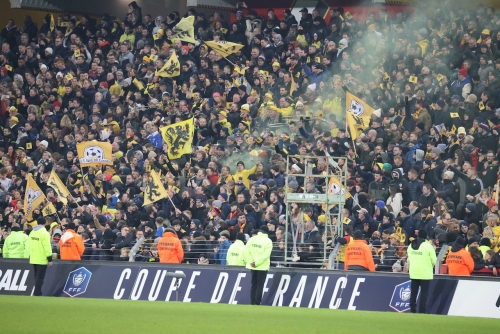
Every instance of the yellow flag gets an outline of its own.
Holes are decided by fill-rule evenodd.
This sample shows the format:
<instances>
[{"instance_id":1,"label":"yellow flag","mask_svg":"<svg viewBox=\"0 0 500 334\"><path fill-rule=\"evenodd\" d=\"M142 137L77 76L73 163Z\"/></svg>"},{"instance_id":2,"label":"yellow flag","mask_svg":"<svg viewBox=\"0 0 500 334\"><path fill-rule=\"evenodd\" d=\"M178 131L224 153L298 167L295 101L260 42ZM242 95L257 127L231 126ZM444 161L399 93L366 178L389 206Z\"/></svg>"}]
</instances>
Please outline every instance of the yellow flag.
<instances>
[{"instance_id":1,"label":"yellow flag","mask_svg":"<svg viewBox=\"0 0 500 334\"><path fill-rule=\"evenodd\" d=\"M55 27L55 22L53 14L51 14L50 25L50 30L53 31L54 31Z\"/></svg>"},{"instance_id":2,"label":"yellow flag","mask_svg":"<svg viewBox=\"0 0 500 334\"><path fill-rule=\"evenodd\" d=\"M418 79L416 76L410 76L408 81L412 83L417 83Z\"/></svg>"},{"instance_id":3,"label":"yellow flag","mask_svg":"<svg viewBox=\"0 0 500 334\"><path fill-rule=\"evenodd\" d=\"M293 92L296 90L297 86L294 80L293 75L291 77L291 84L289 94L289 96L292 96Z\"/></svg>"},{"instance_id":4,"label":"yellow flag","mask_svg":"<svg viewBox=\"0 0 500 334\"><path fill-rule=\"evenodd\" d=\"M346 120L349 126L351 134L351 138L354 140L365 130L369 127L370 118L374 110L362 100L348 92L346 94L346 109L347 107Z\"/></svg>"},{"instance_id":5,"label":"yellow flag","mask_svg":"<svg viewBox=\"0 0 500 334\"><path fill-rule=\"evenodd\" d=\"M75 49L74 52L74 56L75 58L80 56L81 54L79 49Z\"/></svg>"},{"instance_id":6,"label":"yellow flag","mask_svg":"<svg viewBox=\"0 0 500 334\"><path fill-rule=\"evenodd\" d=\"M7 64L4 65L6 69L10 72L14 71L13 70L12 66L11 66Z\"/></svg>"},{"instance_id":7,"label":"yellow flag","mask_svg":"<svg viewBox=\"0 0 500 334\"><path fill-rule=\"evenodd\" d=\"M52 188L53 188L55 193L58 195L58 199L65 204L67 204L68 203L67 198L70 194L69 190L66 187L54 170L53 169L48 180L47 185Z\"/></svg>"},{"instance_id":8,"label":"yellow flag","mask_svg":"<svg viewBox=\"0 0 500 334\"><path fill-rule=\"evenodd\" d=\"M144 206L155 202L168 196L167 192L164 187L159 177L156 172L152 170L150 175L150 179L147 183L144 193Z\"/></svg>"},{"instance_id":9,"label":"yellow flag","mask_svg":"<svg viewBox=\"0 0 500 334\"><path fill-rule=\"evenodd\" d=\"M167 78L175 77L180 75L180 63L177 56L175 52L174 52L161 69L155 71L155 76L162 77L169 77Z\"/></svg>"},{"instance_id":10,"label":"yellow flag","mask_svg":"<svg viewBox=\"0 0 500 334\"><path fill-rule=\"evenodd\" d=\"M208 46L223 57L226 57L238 51L244 47L244 45L234 43L225 41L207 41L204 43Z\"/></svg>"},{"instance_id":11,"label":"yellow flag","mask_svg":"<svg viewBox=\"0 0 500 334\"><path fill-rule=\"evenodd\" d=\"M181 19L177 25L172 28L172 34L169 38L173 41L179 39L179 40L191 43L196 43L196 40L194 38L194 16L189 16L189 17Z\"/></svg>"},{"instance_id":12,"label":"yellow flag","mask_svg":"<svg viewBox=\"0 0 500 334\"><path fill-rule=\"evenodd\" d=\"M449 132L452 134L455 134L457 130L456 126L453 124L453 125Z\"/></svg>"},{"instance_id":13,"label":"yellow flag","mask_svg":"<svg viewBox=\"0 0 500 334\"><path fill-rule=\"evenodd\" d=\"M329 185L329 189L328 191L330 195L336 195L345 194L347 199L351 198L352 196L345 188L344 186L341 186L339 179L335 177L331 176L330 179Z\"/></svg>"},{"instance_id":14,"label":"yellow flag","mask_svg":"<svg viewBox=\"0 0 500 334\"><path fill-rule=\"evenodd\" d=\"M132 81L137 88L142 91L143 89L144 91L144 87L143 83L136 78L135 77L133 81Z\"/></svg>"},{"instance_id":15,"label":"yellow flag","mask_svg":"<svg viewBox=\"0 0 500 334\"><path fill-rule=\"evenodd\" d=\"M164 142L168 145L168 155L169 159L179 159L182 155L191 153L191 149L194 133L194 118L187 119L188 120L166 126L160 129L161 131Z\"/></svg>"},{"instance_id":16,"label":"yellow flag","mask_svg":"<svg viewBox=\"0 0 500 334\"><path fill-rule=\"evenodd\" d=\"M57 213L57 211L53 204L51 203L50 203L45 207L44 207L42 211L42 215L45 217L46 216L53 215Z\"/></svg>"},{"instance_id":17,"label":"yellow flag","mask_svg":"<svg viewBox=\"0 0 500 334\"><path fill-rule=\"evenodd\" d=\"M24 207L25 215L28 220L33 220L33 212L46 198L40 188L36 183L33 178L31 174L28 174L28 179L26 187L24 202Z\"/></svg>"},{"instance_id":18,"label":"yellow flag","mask_svg":"<svg viewBox=\"0 0 500 334\"><path fill-rule=\"evenodd\" d=\"M82 167L89 166L93 166L101 164L104 165L113 165L112 152L112 146L109 142L87 141L85 142L77 143L77 150L81 168Z\"/></svg>"}]
</instances>

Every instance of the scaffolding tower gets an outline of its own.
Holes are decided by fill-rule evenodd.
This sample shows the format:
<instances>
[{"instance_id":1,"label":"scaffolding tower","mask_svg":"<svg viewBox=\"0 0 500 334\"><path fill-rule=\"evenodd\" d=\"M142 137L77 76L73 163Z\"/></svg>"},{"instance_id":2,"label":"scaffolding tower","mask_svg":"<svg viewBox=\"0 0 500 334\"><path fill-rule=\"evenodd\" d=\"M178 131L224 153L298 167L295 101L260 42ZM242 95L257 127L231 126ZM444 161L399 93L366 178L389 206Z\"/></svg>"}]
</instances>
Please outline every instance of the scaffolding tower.
<instances>
[{"instance_id":1,"label":"scaffolding tower","mask_svg":"<svg viewBox=\"0 0 500 334\"><path fill-rule=\"evenodd\" d=\"M292 160L298 161L306 168L300 173L289 174L298 177L303 177L304 181L303 184L298 183L302 190L297 192L291 192L289 187L290 177L287 177L285 181L285 204L286 210L285 217L286 221L285 226L285 237L291 232L293 245L291 251L289 251L289 241L287 236L285 239L285 265L292 263L293 256L297 254L297 237L299 231L303 231L306 223L303 219L302 209L307 205L309 206L315 204L323 207L325 212L325 234L343 236L343 210L346 198L347 163L339 164L338 162L346 157L316 156L311 156L289 155L287 158L287 172L296 163ZM323 243L323 253L322 264L328 264L328 269L334 269L334 264L338 250L338 246L333 249L329 254L327 251L327 237L325 237ZM311 179L323 179L327 190L320 193L310 193L306 192L306 184ZM295 227L291 219L291 203L296 203L301 207L300 217L300 221ZM313 170L320 160L327 166L325 171L318 173L314 173ZM304 233L301 233L301 241L304 242Z\"/></svg>"}]
</instances>

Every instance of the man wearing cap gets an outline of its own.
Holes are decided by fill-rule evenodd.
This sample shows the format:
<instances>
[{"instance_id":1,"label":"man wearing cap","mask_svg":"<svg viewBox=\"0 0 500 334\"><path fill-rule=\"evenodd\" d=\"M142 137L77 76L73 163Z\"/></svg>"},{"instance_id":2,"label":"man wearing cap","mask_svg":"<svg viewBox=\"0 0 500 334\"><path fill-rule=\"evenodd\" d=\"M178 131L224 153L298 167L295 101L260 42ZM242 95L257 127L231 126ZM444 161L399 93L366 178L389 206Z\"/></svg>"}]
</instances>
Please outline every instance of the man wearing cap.
<instances>
[{"instance_id":1,"label":"man wearing cap","mask_svg":"<svg viewBox=\"0 0 500 334\"><path fill-rule=\"evenodd\" d=\"M304 30L308 31L312 26L313 25L312 20L312 15L308 13L308 8L305 8L305 7L300 10L301 16L300 22L299 24L304 27Z\"/></svg>"},{"instance_id":2,"label":"man wearing cap","mask_svg":"<svg viewBox=\"0 0 500 334\"><path fill-rule=\"evenodd\" d=\"M160 263L171 263L178 264L182 262L184 258L184 250L175 230L169 227L163 230L163 234L162 238L158 241L158 252Z\"/></svg>"},{"instance_id":3,"label":"man wearing cap","mask_svg":"<svg viewBox=\"0 0 500 334\"><path fill-rule=\"evenodd\" d=\"M466 69L464 68L463 68L458 71L458 80L453 81L451 85L451 93L455 95L461 95L465 100L470 93L472 88L470 77L469 77Z\"/></svg>"},{"instance_id":4,"label":"man wearing cap","mask_svg":"<svg viewBox=\"0 0 500 334\"><path fill-rule=\"evenodd\" d=\"M375 266L371 249L364 238L362 231L355 231L353 236L354 242L347 247L345 253L344 266L344 270L370 271L375 272Z\"/></svg>"},{"instance_id":5,"label":"man wearing cap","mask_svg":"<svg viewBox=\"0 0 500 334\"><path fill-rule=\"evenodd\" d=\"M257 235L252 237L249 239L245 249L245 256L246 268L251 270L252 275L251 288L251 305L260 305L261 303L264 285L270 266L270 259L273 246L272 247L272 242L268 237L269 228L265 225L262 225Z\"/></svg>"},{"instance_id":6,"label":"man wearing cap","mask_svg":"<svg viewBox=\"0 0 500 334\"><path fill-rule=\"evenodd\" d=\"M417 313L417 298L420 293L420 301L418 313L426 313L426 306L430 283L433 278L434 265L436 264L436 254L434 248L427 240L427 233L423 228L418 231L417 237L411 243L407 250L409 267L409 273L411 281L411 286L410 307L412 313Z\"/></svg>"},{"instance_id":7,"label":"man wearing cap","mask_svg":"<svg viewBox=\"0 0 500 334\"><path fill-rule=\"evenodd\" d=\"M82 239L80 235L75 232L75 223L71 222L65 225L65 231L61 237L59 241L60 255L61 260L81 260L81 257L85 251L85 247Z\"/></svg>"},{"instance_id":8,"label":"man wearing cap","mask_svg":"<svg viewBox=\"0 0 500 334\"><path fill-rule=\"evenodd\" d=\"M474 146L481 148L483 147L487 150L491 150L495 152L496 152L498 145L498 137L493 135L490 131L490 128L488 124L484 122L481 122L478 126L478 134L474 142Z\"/></svg>"},{"instance_id":9,"label":"man wearing cap","mask_svg":"<svg viewBox=\"0 0 500 334\"><path fill-rule=\"evenodd\" d=\"M37 226L34 227L29 236L29 243L28 241L30 264L34 266L35 283L33 296L42 296L42 288L47 268L48 267L52 266L52 257L51 236L44 226L46 222L45 218L39 217L37 220Z\"/></svg>"}]
</instances>

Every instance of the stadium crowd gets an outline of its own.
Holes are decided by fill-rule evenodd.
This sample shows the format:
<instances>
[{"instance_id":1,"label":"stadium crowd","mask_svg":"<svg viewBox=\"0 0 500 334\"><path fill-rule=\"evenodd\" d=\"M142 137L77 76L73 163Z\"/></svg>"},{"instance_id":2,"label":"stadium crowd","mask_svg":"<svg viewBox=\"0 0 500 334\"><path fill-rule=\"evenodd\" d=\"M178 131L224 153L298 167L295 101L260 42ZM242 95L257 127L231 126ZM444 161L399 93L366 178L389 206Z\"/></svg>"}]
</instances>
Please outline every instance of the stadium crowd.
<instances>
[{"instance_id":1,"label":"stadium crowd","mask_svg":"<svg viewBox=\"0 0 500 334\"><path fill-rule=\"evenodd\" d=\"M52 237L53 252L63 257L61 237L68 232L85 245L79 256L85 260L129 260L131 250L134 261L160 261L158 239L172 237L180 239L184 256L178 262L228 265L228 248L238 248L261 229L273 240L272 262L283 262L285 246L298 245L293 262L314 263L340 243L339 260L344 263L347 248L357 240L369 244L375 270L400 271L405 267L406 248L422 229L434 246L450 245L450 254L466 247L477 269L500 267L497 179L499 155L500 101L500 14L479 4L476 10L465 11L445 1L436 12L419 7L390 16L383 7L363 21L340 8L332 9L324 20L317 11L300 10L301 17L294 17L289 10L277 14L270 8L265 18L241 2L232 23L218 11L209 16L190 8L184 17L194 17L194 43L171 38L182 17L176 12L156 17L143 12L134 0L123 18L60 15L35 24L28 15L21 24L10 20L1 32L0 75L1 107L0 182L3 257L27 257L15 247L41 219ZM290 155L321 156L310 174L333 173L327 156L344 157L336 162L349 170L345 187L351 196L343 209L345 236L324 229L328 214L322 206L293 204L286 220L284 198L286 192L326 193L325 178L296 176L305 172L304 160ZM170 147L163 142L160 128L195 117L192 154L169 160ZM80 167L75 144L86 140L110 141L113 150L114 166ZM39 207L32 222L24 217L23 201L27 173L31 173L58 213L44 217ZM350 134L345 123L347 91L375 109L362 134ZM143 207L144 191L152 169L160 173L169 197ZM72 194L66 205L46 182L53 169ZM245 45L225 58L207 46L205 41L226 41ZM174 52L179 59L180 75L159 75ZM294 225L298 235L287 233L286 225ZM132 249L138 239L142 247Z\"/></svg>"}]
</instances>

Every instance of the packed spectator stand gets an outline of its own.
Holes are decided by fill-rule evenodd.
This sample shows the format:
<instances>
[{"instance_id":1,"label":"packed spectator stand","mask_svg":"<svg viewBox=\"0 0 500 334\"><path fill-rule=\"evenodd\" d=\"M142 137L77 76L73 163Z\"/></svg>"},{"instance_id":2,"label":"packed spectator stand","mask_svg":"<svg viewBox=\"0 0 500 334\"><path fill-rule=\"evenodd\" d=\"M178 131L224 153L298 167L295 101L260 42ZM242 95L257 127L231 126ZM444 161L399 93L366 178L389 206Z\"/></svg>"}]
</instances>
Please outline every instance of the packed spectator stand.
<instances>
[{"instance_id":1,"label":"packed spectator stand","mask_svg":"<svg viewBox=\"0 0 500 334\"><path fill-rule=\"evenodd\" d=\"M494 9L480 5L470 12L447 3L432 13L422 6L390 16L383 7L363 22L341 8L332 9L325 19L304 7L296 18L287 10L278 19L272 8L264 18L244 3L239 3L234 22L215 11L210 17L191 8L182 18L176 11L164 17L143 13L134 0L123 18L59 15L48 15L43 22L33 22L28 15L22 23L10 20L1 32L0 79L2 126L0 184L2 246L9 235L29 234L37 218L44 217L52 239L54 257L60 255L60 240L68 223L73 223L85 246L82 260L160 262L158 240L168 232L180 239L186 263L227 265L228 249L234 244L244 243L266 225L273 244L272 265L313 268L329 268L325 260L336 247L336 268L342 269L346 251L356 231L361 231L372 252L377 271L406 271L406 248L422 229L438 254L445 246L439 272L447 273L446 254L465 247L474 261L474 269L493 276L500 267L498 193L500 105L500 17ZM292 204L291 212L284 212L286 192L315 194L328 192L325 180L314 175L334 174L329 157L343 157L335 162L347 171L345 190L349 195L343 208ZM172 148L164 139L162 128L194 118L195 128L190 153L172 159ZM113 165L81 167L76 144L94 140L112 143ZM353 105L345 104L348 92L374 109L362 132L354 135L345 120ZM25 218L24 199L28 174L32 176L47 198L30 219ZM168 196L145 206L145 194L153 171L159 174ZM53 170L71 193L66 203L47 181ZM344 218L340 236L327 224L329 215L341 211ZM307 169L300 156L322 156L309 172L311 177L294 177ZM223 45L223 41L244 45L235 52L215 51L210 42ZM51 203L57 211L45 216L41 209ZM192 16L192 37L183 24ZM168 68L176 56L179 62ZM299 233L292 236L290 225ZM291 256L285 259L285 246Z\"/></svg>"}]
</instances>

